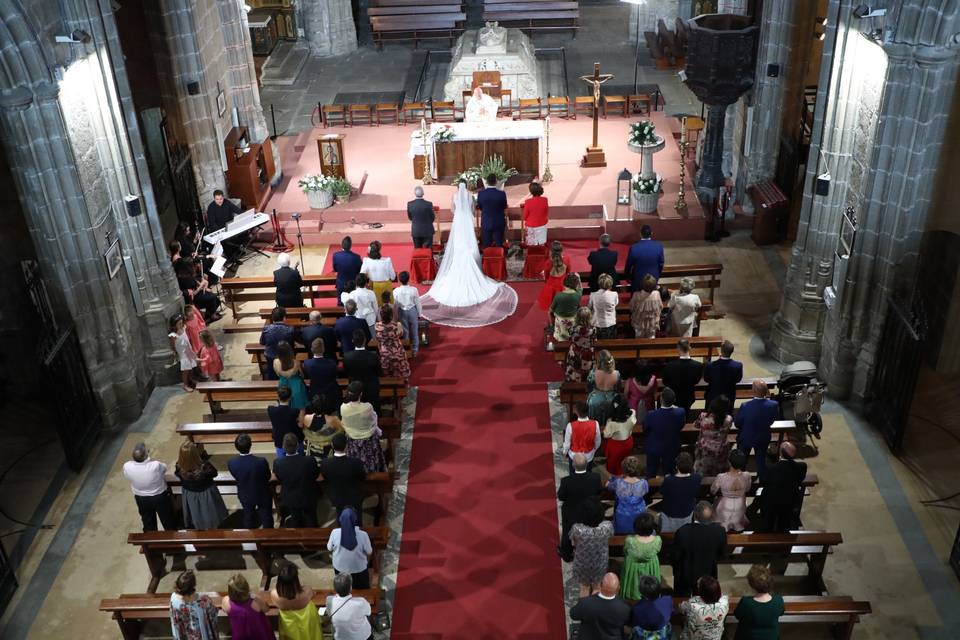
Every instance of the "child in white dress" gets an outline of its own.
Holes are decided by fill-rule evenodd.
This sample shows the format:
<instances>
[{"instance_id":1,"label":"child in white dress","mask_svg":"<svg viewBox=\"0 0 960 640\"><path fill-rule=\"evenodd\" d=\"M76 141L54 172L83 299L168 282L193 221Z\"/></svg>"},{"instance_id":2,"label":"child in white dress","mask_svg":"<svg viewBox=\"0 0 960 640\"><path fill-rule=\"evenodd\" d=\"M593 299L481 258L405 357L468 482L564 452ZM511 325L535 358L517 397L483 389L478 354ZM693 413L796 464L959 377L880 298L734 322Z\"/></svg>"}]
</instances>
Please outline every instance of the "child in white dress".
<instances>
[{"instance_id":1,"label":"child in white dress","mask_svg":"<svg viewBox=\"0 0 960 640\"><path fill-rule=\"evenodd\" d=\"M175 352L180 366L182 388L187 392L191 392L194 385L191 374L198 363L196 355L185 331L184 320L180 313L171 318L170 326L171 332L167 335L171 340L171 345Z\"/></svg>"}]
</instances>

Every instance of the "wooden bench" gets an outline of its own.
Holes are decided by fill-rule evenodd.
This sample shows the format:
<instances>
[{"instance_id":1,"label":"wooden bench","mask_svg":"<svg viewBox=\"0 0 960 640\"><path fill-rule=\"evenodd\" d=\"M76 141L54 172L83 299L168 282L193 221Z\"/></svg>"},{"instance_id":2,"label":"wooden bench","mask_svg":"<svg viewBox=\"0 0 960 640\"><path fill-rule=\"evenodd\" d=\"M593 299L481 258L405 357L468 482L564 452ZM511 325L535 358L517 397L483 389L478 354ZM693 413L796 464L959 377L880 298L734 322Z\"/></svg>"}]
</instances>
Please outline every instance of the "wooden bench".
<instances>
[{"instance_id":1,"label":"wooden bench","mask_svg":"<svg viewBox=\"0 0 960 640\"><path fill-rule=\"evenodd\" d=\"M658 282L673 291L677 290L681 279L688 276L694 280L694 290L709 291L708 295L701 296L703 301L713 301L716 295L716 291L720 286L720 278L723 268L722 264L689 264L685 265L665 265ZM588 296L590 292L589 283L590 271L579 272L584 288L584 294ZM629 292L631 284L628 280L616 284L618 289Z\"/></svg>"},{"instance_id":2,"label":"wooden bench","mask_svg":"<svg viewBox=\"0 0 960 640\"><path fill-rule=\"evenodd\" d=\"M152 620L161 620L167 628L167 635L169 635L170 593L147 593L145 594L123 594L116 598L107 598L100 600L99 611L110 613L113 619L117 621L122 637L126 640L140 640L146 622ZM372 611L379 611L383 596L381 589L352 590L352 596L366 599L370 604ZM327 589L314 589L315 595L313 601L317 607L324 607L329 596L335 595L334 591ZM278 620L278 610L271 602L271 609L265 614L272 620ZM225 592L220 592L211 601L219 608ZM221 609L218 616L221 621L227 617ZM325 633L325 637L332 637L332 632Z\"/></svg>"},{"instance_id":3,"label":"wooden bench","mask_svg":"<svg viewBox=\"0 0 960 640\"><path fill-rule=\"evenodd\" d=\"M586 401L588 394L585 383L566 382L561 385L559 393L561 403L567 407L568 411L572 414L574 404L579 401ZM733 402L752 399L753 395L752 386L752 379L736 383L736 397ZM705 394L707 387L707 383L701 382L695 386L695 405L705 401ZM777 389L778 378L757 378L766 382L771 393ZM658 395L663 386L663 380L658 380Z\"/></svg>"},{"instance_id":4,"label":"wooden bench","mask_svg":"<svg viewBox=\"0 0 960 640\"><path fill-rule=\"evenodd\" d=\"M822 575L826 560L832 548L843 543L842 533L836 532L802 531L792 531L788 533L762 533L748 532L727 534L727 550L720 562L726 564L769 564L775 561L806 564L808 581L813 592L821 594L826 591ZM671 547L675 533L660 533L663 544L660 554L662 563L669 563ZM610 555L614 557L623 557L623 546L627 536L615 536L610 539L609 545Z\"/></svg>"},{"instance_id":5,"label":"wooden bench","mask_svg":"<svg viewBox=\"0 0 960 640\"><path fill-rule=\"evenodd\" d=\"M202 444L227 444L232 445L237 435L243 433L249 435L253 443L263 443L272 442L271 422L267 421L246 421L244 422L215 422L179 424L176 428L176 433L194 442ZM384 417L378 419L378 424L383 433L383 437L392 440L399 440L401 428L400 421L394 417Z\"/></svg>"},{"instance_id":6,"label":"wooden bench","mask_svg":"<svg viewBox=\"0 0 960 640\"><path fill-rule=\"evenodd\" d=\"M375 43L382 50L384 40L413 40L415 50L420 40L433 39L448 39L451 48L455 38L464 32L463 25L466 19L466 14L461 10L424 14L419 13L421 7L417 5L411 5L411 14L370 16L371 29Z\"/></svg>"},{"instance_id":7,"label":"wooden bench","mask_svg":"<svg viewBox=\"0 0 960 640\"><path fill-rule=\"evenodd\" d=\"M252 314L240 314L237 309L238 304L246 302L275 300L275 287L273 277L269 276L259 276L257 277L234 277L221 279L219 285L223 293L225 303L230 306L235 320ZM303 292L304 300L315 300L329 298L335 299L337 294L335 288L336 274L326 274L324 275L306 275L302 276L304 288L309 289Z\"/></svg>"},{"instance_id":8,"label":"wooden bench","mask_svg":"<svg viewBox=\"0 0 960 640\"><path fill-rule=\"evenodd\" d=\"M545 0L484 0L483 21L497 21L502 27L517 28L526 31L571 30L575 38L578 29L579 11L579 1Z\"/></svg>"},{"instance_id":9,"label":"wooden bench","mask_svg":"<svg viewBox=\"0 0 960 640\"><path fill-rule=\"evenodd\" d=\"M251 555L261 571L260 589L268 589L271 579L271 559L277 555L324 551L333 528L276 528L272 529L231 529L163 531L128 534L128 544L138 546L145 557L151 574L147 592L154 593L166 571L166 556L204 555L212 551L230 551ZM370 537L374 552L369 561L371 572L371 584L375 584L378 551L386 548L389 532L387 527L367 527L366 531Z\"/></svg>"},{"instance_id":10,"label":"wooden bench","mask_svg":"<svg viewBox=\"0 0 960 640\"><path fill-rule=\"evenodd\" d=\"M673 337L668 338L595 340L595 351L605 349L609 351L615 360L631 364L638 359L654 359L669 360L677 357L677 338ZM696 336L688 338L690 345L690 356L708 362L718 355L723 339L719 337ZM561 363L565 360L570 345L569 341L555 343L554 360Z\"/></svg>"},{"instance_id":11,"label":"wooden bench","mask_svg":"<svg viewBox=\"0 0 960 640\"><path fill-rule=\"evenodd\" d=\"M266 347L259 343L248 343L245 347L246 352L251 356L251 362L257 365L262 379L266 379L267 365L267 360L265 354ZM311 356L309 350L306 346L298 344L292 345L296 358L301 362L306 360ZM403 339L402 343L405 349L406 357L408 361L413 359L412 348L409 340ZM370 350L375 351L379 348L376 340L370 340L367 345ZM338 351L336 354L337 361L342 363L343 359L342 354ZM290 326L303 326L301 324Z\"/></svg>"}]
</instances>

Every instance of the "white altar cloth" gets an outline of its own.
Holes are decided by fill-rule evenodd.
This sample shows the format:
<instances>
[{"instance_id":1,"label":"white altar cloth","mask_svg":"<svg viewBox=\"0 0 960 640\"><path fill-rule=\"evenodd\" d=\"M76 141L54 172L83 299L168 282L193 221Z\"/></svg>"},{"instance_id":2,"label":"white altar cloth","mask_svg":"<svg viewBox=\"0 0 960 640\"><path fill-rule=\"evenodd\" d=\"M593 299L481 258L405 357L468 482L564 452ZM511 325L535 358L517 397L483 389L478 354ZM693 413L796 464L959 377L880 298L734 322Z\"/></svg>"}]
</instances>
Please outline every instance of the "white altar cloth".
<instances>
[{"instance_id":1,"label":"white altar cloth","mask_svg":"<svg viewBox=\"0 0 960 640\"><path fill-rule=\"evenodd\" d=\"M544 123L540 120L498 120L493 122L483 123L468 123L464 122L450 123L431 123L428 133L430 144L431 175L436 178L435 159L436 155L435 148L437 143L432 141L434 134L441 129L448 128L453 130L454 134L453 142L460 141L471 141L517 139L544 139ZM411 133L411 140L408 157L412 159L416 156L424 154L424 147L421 137L421 131L418 129ZM541 165L543 160L544 145L540 144Z\"/></svg>"}]
</instances>

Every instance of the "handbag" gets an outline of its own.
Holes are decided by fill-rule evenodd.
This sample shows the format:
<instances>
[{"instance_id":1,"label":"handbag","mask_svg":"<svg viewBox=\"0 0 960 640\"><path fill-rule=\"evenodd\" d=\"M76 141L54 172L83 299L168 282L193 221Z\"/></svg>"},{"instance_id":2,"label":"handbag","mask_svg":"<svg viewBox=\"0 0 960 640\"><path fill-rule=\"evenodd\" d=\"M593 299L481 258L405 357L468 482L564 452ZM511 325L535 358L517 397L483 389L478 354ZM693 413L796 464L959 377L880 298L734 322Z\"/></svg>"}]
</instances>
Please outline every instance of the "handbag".
<instances>
[{"instance_id":1,"label":"handbag","mask_svg":"<svg viewBox=\"0 0 960 640\"><path fill-rule=\"evenodd\" d=\"M385 631L389 629L391 624L389 614L385 611L379 611L373 613L367 617L369 623L372 631ZM336 613L346 605L349 601L353 599L352 595L328 616L331 621L336 614Z\"/></svg>"}]
</instances>

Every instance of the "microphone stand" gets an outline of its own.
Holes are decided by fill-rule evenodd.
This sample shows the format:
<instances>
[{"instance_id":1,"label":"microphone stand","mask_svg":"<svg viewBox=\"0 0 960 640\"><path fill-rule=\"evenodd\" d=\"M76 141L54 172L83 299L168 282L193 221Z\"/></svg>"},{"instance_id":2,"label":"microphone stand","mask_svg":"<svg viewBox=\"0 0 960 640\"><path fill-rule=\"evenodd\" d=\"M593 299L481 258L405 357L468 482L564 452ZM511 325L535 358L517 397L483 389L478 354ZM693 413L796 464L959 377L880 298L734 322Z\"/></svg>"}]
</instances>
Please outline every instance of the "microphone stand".
<instances>
[{"instance_id":1,"label":"microphone stand","mask_svg":"<svg viewBox=\"0 0 960 640\"><path fill-rule=\"evenodd\" d=\"M302 214L298 212L294 212L291 216L295 221L297 228L297 234L296 234L298 249L300 260L300 264L303 269L303 273L305 273L305 265L302 247L303 249L302 232L300 222L301 216ZM311 306L313 306L313 294L312 285L307 287L310 294Z\"/></svg>"}]
</instances>

